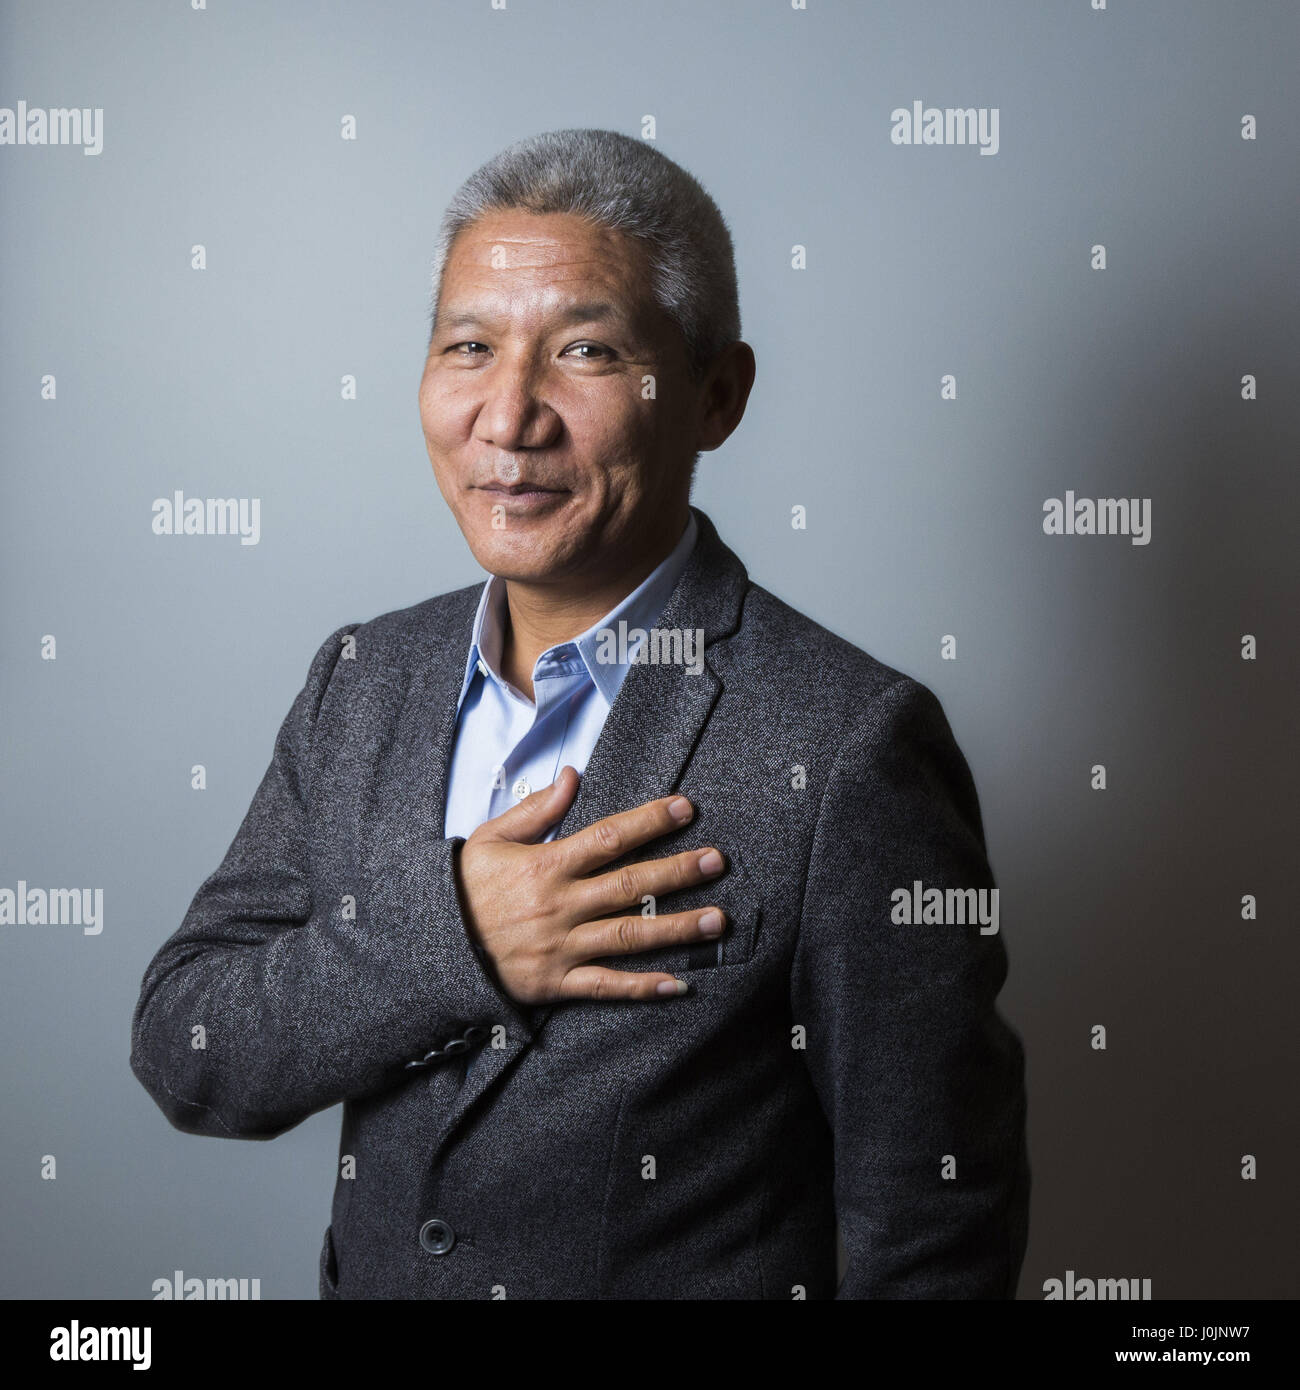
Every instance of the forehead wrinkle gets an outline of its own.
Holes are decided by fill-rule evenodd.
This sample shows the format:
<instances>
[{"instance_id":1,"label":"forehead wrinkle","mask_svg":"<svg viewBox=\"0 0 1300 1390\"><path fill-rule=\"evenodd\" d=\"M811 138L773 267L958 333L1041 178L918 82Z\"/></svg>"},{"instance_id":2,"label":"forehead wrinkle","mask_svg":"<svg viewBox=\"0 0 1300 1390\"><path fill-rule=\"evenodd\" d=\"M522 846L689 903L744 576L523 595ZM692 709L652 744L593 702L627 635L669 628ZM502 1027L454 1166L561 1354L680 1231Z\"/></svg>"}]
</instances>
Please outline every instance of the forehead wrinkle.
<instances>
[{"instance_id":1,"label":"forehead wrinkle","mask_svg":"<svg viewBox=\"0 0 1300 1390\"><path fill-rule=\"evenodd\" d=\"M603 321L628 330L634 328L634 314L613 300L585 298L574 302L562 290L553 289L542 294L539 300L528 294L523 309L514 308L519 296L489 293L476 305L451 305L445 314L444 326L451 329L504 322L510 325L522 321L535 321L561 327L588 322L597 323Z\"/></svg>"},{"instance_id":2,"label":"forehead wrinkle","mask_svg":"<svg viewBox=\"0 0 1300 1390\"><path fill-rule=\"evenodd\" d=\"M619 264L619 256L589 245L576 246L562 239L486 236L470 239L464 246L453 251L452 260L462 259L466 274L481 269L526 275L590 273L590 267L603 277L621 279L629 274L629 267ZM503 251L502 264L492 265L493 256Z\"/></svg>"}]
</instances>

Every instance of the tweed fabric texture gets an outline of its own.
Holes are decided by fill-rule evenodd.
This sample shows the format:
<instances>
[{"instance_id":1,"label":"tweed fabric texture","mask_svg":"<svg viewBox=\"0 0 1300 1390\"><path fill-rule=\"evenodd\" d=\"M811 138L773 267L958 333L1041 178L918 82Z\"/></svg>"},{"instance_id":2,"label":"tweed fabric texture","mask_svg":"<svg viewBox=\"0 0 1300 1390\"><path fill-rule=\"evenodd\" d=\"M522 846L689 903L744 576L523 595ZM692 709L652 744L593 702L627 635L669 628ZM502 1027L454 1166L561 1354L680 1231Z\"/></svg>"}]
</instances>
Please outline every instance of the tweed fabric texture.
<instances>
[{"instance_id":1,"label":"tweed fabric texture","mask_svg":"<svg viewBox=\"0 0 1300 1390\"><path fill-rule=\"evenodd\" d=\"M133 1021L131 1067L170 1121L187 1133L268 1139L322 1108L342 1103L341 1154L355 1157L355 1177L339 1179L319 1259L322 1298L871 1298L1011 1298L1027 1241L1028 1170L1023 1046L994 1003L1008 968L1002 936L955 925L895 925L889 916L893 889L993 887L974 782L936 696L756 586L705 514L694 508L700 537L658 626L705 631L705 670L637 664L620 689L559 835L678 789L697 807L691 824L627 856L631 861L713 843L729 861L721 880L661 900L660 912L717 903L729 918L722 944L668 948L609 962L622 968L671 970L692 986L681 999L521 1007L504 996L462 924L453 866L463 840L442 835L449 753L479 584L337 630L321 647L276 739L271 763L229 850L147 970ZM468 1076L463 1053L408 1066L474 1027L485 1030ZM419 1232L436 1217L455 1235L445 1254L424 1248ZM849 1258L842 1284L836 1282L836 1220Z\"/></svg>"}]
</instances>

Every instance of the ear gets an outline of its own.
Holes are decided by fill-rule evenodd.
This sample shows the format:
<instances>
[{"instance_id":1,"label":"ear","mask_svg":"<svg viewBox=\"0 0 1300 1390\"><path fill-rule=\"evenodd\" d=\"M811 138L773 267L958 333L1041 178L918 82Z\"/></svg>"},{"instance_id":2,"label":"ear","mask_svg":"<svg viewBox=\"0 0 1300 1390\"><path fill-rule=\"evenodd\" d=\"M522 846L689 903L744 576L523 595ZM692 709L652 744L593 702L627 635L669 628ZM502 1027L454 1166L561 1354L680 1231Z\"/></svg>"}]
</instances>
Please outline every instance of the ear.
<instances>
[{"instance_id":1,"label":"ear","mask_svg":"<svg viewBox=\"0 0 1300 1390\"><path fill-rule=\"evenodd\" d=\"M710 451L719 448L738 426L743 416L756 374L756 360L752 349L746 342L738 341L723 349L708 366L701 387L701 415L695 443L698 450Z\"/></svg>"}]
</instances>

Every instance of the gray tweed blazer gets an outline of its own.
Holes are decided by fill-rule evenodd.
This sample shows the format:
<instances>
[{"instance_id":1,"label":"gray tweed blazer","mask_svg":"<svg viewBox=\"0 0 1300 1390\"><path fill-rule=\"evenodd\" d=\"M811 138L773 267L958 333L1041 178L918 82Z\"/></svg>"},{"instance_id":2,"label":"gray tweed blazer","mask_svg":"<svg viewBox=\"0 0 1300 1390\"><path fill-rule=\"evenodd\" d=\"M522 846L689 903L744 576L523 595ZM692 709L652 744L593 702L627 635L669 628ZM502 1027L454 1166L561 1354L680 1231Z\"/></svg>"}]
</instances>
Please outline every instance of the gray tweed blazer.
<instances>
[{"instance_id":1,"label":"gray tweed blazer","mask_svg":"<svg viewBox=\"0 0 1300 1390\"><path fill-rule=\"evenodd\" d=\"M322 1298L1012 1298L1026 1244L1028 1191L1023 1046L994 1006L1007 969L1002 937L972 926L894 923L894 889L992 887L973 779L935 696L759 588L698 508L699 542L657 625L705 632L705 671L645 663L629 670L559 834L678 789L698 808L692 824L628 856L635 860L714 843L729 860L722 879L661 901L660 911L718 903L731 924L720 942L661 950L608 963L680 974L691 991L668 1001L517 1006L501 992L461 921L453 866L462 839L443 839L444 788L479 584L337 630L321 647L276 739L272 762L226 855L147 969L133 1022L131 1068L176 1128L215 1137L270 1139L322 1108L342 1103L340 1174L318 1264ZM848 1266L837 1284L837 1221Z\"/></svg>"}]
</instances>

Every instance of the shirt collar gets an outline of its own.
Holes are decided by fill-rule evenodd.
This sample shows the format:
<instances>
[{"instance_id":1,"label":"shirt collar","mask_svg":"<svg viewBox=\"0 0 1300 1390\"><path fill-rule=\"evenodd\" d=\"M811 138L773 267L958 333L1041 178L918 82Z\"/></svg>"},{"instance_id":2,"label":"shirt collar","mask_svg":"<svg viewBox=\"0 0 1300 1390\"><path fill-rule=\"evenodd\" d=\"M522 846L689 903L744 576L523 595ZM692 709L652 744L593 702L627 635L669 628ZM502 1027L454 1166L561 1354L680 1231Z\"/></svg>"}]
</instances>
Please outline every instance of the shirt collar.
<instances>
[{"instance_id":1,"label":"shirt collar","mask_svg":"<svg viewBox=\"0 0 1300 1390\"><path fill-rule=\"evenodd\" d=\"M630 594L584 633L547 649L538 659L538 663L567 649L575 649L593 683L611 707L638 649L632 642L617 642L618 660L597 660L602 629L612 629L617 637L620 621L626 624L626 632L649 629L661 614L686 565L697 538L698 526L692 509L683 533L673 550ZM486 674L500 685L506 684L500 670L503 631L506 614L506 584L499 576L490 576L484 585L476 613L458 705L458 711L482 664Z\"/></svg>"}]
</instances>

